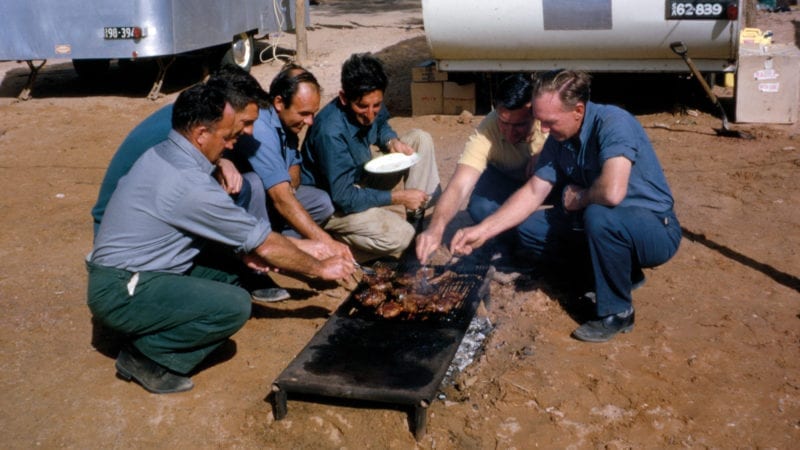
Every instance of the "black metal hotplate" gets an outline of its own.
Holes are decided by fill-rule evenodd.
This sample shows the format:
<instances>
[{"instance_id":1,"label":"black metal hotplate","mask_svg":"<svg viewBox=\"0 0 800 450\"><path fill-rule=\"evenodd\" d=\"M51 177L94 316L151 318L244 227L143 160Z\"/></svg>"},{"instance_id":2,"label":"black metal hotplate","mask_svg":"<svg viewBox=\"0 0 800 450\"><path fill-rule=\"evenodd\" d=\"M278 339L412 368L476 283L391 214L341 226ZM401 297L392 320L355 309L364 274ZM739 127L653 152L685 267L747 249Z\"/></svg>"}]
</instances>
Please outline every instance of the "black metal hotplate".
<instances>
[{"instance_id":1,"label":"black metal hotplate","mask_svg":"<svg viewBox=\"0 0 800 450\"><path fill-rule=\"evenodd\" d=\"M488 296L489 279L484 268L477 272L472 268L469 273L459 275L471 279L468 292L460 307L445 317L422 320L394 320L360 312L352 293L273 383L274 416L278 421L287 415L287 395L293 393L335 398L371 401L413 407L414 432L417 438L425 434L427 408L435 397L439 387L481 300Z\"/></svg>"}]
</instances>

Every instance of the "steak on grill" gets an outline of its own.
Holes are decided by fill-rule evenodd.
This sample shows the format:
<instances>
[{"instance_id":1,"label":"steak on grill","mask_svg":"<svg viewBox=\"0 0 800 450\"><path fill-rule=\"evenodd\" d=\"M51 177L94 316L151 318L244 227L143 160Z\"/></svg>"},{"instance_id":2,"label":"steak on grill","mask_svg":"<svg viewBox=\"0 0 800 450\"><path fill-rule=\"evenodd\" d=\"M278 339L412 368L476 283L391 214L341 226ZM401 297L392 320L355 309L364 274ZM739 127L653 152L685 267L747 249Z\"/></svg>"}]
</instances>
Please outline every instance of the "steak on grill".
<instances>
[{"instance_id":1,"label":"steak on grill","mask_svg":"<svg viewBox=\"0 0 800 450\"><path fill-rule=\"evenodd\" d=\"M384 318L419 319L424 319L434 315L446 315L460 306L466 294L462 289L453 289L452 282L458 279L458 273L447 271L435 276L435 272L432 268L424 267L416 271L402 274L398 274L394 271L383 267L378 267L375 275L364 276L361 289L354 294L355 300L366 309Z\"/></svg>"}]
</instances>

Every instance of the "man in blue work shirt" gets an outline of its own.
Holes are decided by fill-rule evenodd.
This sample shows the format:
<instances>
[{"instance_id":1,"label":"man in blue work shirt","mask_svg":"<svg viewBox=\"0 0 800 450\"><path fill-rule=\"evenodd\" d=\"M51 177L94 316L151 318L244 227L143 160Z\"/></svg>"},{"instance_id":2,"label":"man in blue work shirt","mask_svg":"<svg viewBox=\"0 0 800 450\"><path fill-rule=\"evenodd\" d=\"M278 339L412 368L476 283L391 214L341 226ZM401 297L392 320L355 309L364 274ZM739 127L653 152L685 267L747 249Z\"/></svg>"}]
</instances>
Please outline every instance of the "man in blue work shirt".
<instances>
[{"instance_id":1,"label":"man in blue work shirt","mask_svg":"<svg viewBox=\"0 0 800 450\"><path fill-rule=\"evenodd\" d=\"M267 221L249 214L235 204L212 174L223 151L232 148L240 134L234 109L227 100L226 91L212 82L193 86L180 94L173 107L172 128L165 140L144 153L120 180L109 201L87 265L89 276L87 303L95 319L127 337L127 345L120 352L115 365L119 376L127 380L134 380L152 393L171 393L189 390L194 386L188 375L202 360L243 325L250 316L250 294L238 286L238 275L221 261L201 259L202 252L212 243L226 246L248 261L249 267L264 270L273 267L328 280L338 280L353 275L353 260L340 257L316 258L314 249L292 241L271 230Z\"/></svg>"},{"instance_id":2,"label":"man in blue work shirt","mask_svg":"<svg viewBox=\"0 0 800 450\"><path fill-rule=\"evenodd\" d=\"M94 230L95 236L102 221L108 201L116 188L120 178L125 175L144 152L158 143L166 139L171 129L172 103L156 111L134 128L124 140L112 157L100 187L97 200L91 212L94 222ZM230 102L236 112L237 126L241 131L243 138L252 135L260 109L269 107L269 96L251 74L237 66L226 65L214 73L207 82L220 84L226 91ZM260 218L268 219L264 189L258 175L252 172L242 173L238 171L232 159L236 152L227 152L216 164L215 176L221 185L232 197L236 205L243 207L251 214ZM252 290L253 300L259 302L271 302L290 299L289 291L279 287L268 277L251 273L242 267L243 283Z\"/></svg>"},{"instance_id":3,"label":"man in blue work shirt","mask_svg":"<svg viewBox=\"0 0 800 450\"><path fill-rule=\"evenodd\" d=\"M91 211L93 219L93 229L95 236L102 221L107 204L120 178L126 174L142 154L150 148L166 139L171 129L172 104L163 107L149 116L134 128L126 137L113 155L100 186L97 200ZM222 81L228 85L230 102L238 113L237 119L244 134L252 134L253 124L257 117L259 105L268 105L268 95L250 74L236 66L224 66L209 79L213 82ZM252 191L251 186L259 182L255 174L242 175L235 167L232 161L226 158L220 158L215 175L228 193L233 196L236 204L259 216L264 216L266 212L263 206L264 198L259 189Z\"/></svg>"},{"instance_id":4,"label":"man in blue work shirt","mask_svg":"<svg viewBox=\"0 0 800 450\"><path fill-rule=\"evenodd\" d=\"M386 256L399 258L414 238L415 229L404 217L386 208L392 205L400 205L409 213L424 210L441 191L432 137L422 130L413 130L400 138L388 123L389 114L383 104L388 78L381 61L369 54L354 54L342 65L341 90L338 96L322 109L309 129L304 143L302 169L303 183L316 185L329 193L336 210L324 228L357 250L359 259L366 260ZM418 154L420 160L408 170L387 174L368 174L363 166L373 158L372 145L384 153ZM403 179L404 189L392 190Z\"/></svg>"},{"instance_id":5,"label":"man in blue work shirt","mask_svg":"<svg viewBox=\"0 0 800 450\"><path fill-rule=\"evenodd\" d=\"M673 198L662 169L646 133L634 117L616 106L595 104L589 100L590 77L582 72L561 70L542 74L535 82L533 96L534 116L541 121L542 130L550 133L530 180L495 212L477 225L457 231L451 245L452 252L467 254L501 232L516 226L522 252L534 259L551 262L566 255L564 243L571 241L587 244L594 285L597 317L581 325L571 334L575 339L591 342L604 342L621 332L633 330L634 316L631 292L635 282L642 280L641 268L662 265L676 253L681 239L681 229L673 210ZM553 208L536 211L555 186L564 186L560 202ZM583 261L574 259L569 262L573 277L580 278Z\"/></svg>"},{"instance_id":6,"label":"man in blue work shirt","mask_svg":"<svg viewBox=\"0 0 800 450\"><path fill-rule=\"evenodd\" d=\"M254 125L252 136L243 136L237 143L231 156L243 173L255 172L259 177L266 191L267 210L272 228L286 235L317 240L324 245L330 254L338 254L344 257L353 258L348 246L333 239L322 227L335 211L327 192L313 186L301 184L300 173L301 156L298 149L299 135L305 127L312 124L320 104L320 88L315 76L297 64L289 64L280 71L271 82L269 95L270 107L260 109L258 118Z\"/></svg>"}]
</instances>

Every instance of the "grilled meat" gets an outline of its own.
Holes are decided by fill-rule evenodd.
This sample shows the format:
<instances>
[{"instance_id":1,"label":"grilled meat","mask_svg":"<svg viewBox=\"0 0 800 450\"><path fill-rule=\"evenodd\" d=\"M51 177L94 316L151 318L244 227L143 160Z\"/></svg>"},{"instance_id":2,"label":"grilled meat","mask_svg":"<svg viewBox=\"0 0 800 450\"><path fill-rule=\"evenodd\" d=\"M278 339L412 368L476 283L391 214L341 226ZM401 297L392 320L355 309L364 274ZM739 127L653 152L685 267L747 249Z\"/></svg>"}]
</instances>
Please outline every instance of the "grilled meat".
<instances>
[{"instance_id":1,"label":"grilled meat","mask_svg":"<svg viewBox=\"0 0 800 450\"><path fill-rule=\"evenodd\" d=\"M370 288L355 294L355 298L362 304L366 306L372 307L376 307L385 301L387 297L385 292L376 290Z\"/></svg>"},{"instance_id":2,"label":"grilled meat","mask_svg":"<svg viewBox=\"0 0 800 450\"><path fill-rule=\"evenodd\" d=\"M383 303L377 307L376 312L381 316L388 319L397 317L404 312L402 305L396 302L388 301Z\"/></svg>"},{"instance_id":3,"label":"grilled meat","mask_svg":"<svg viewBox=\"0 0 800 450\"><path fill-rule=\"evenodd\" d=\"M423 268L415 272L398 275L393 271L380 267L378 272L374 275L364 278L365 287L354 295L355 299L363 306L374 311L378 315L385 318L402 318L406 319L425 318L431 315L445 315L459 307L466 294L463 290L452 289L451 284L457 281L459 275L451 271L447 271L435 277L433 268Z\"/></svg>"}]
</instances>

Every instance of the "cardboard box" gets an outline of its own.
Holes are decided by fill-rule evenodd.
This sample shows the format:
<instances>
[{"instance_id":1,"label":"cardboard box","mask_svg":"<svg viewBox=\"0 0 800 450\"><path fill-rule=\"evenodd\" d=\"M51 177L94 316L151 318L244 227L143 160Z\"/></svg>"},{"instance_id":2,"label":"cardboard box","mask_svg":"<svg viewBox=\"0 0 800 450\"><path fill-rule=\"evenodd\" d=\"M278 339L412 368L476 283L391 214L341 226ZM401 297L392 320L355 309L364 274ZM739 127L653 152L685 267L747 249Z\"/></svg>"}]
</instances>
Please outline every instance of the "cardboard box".
<instances>
[{"instance_id":1,"label":"cardboard box","mask_svg":"<svg viewBox=\"0 0 800 450\"><path fill-rule=\"evenodd\" d=\"M412 109L412 115L415 116L435 114L442 114L443 99L442 95L443 91L443 87L442 82L411 82Z\"/></svg>"},{"instance_id":2,"label":"cardboard box","mask_svg":"<svg viewBox=\"0 0 800 450\"><path fill-rule=\"evenodd\" d=\"M800 109L800 51L793 45L772 45L768 46L740 46L736 82L736 107L735 122L762 123L795 123L798 119L798 109Z\"/></svg>"},{"instance_id":3,"label":"cardboard box","mask_svg":"<svg viewBox=\"0 0 800 450\"><path fill-rule=\"evenodd\" d=\"M432 60L427 60L412 68L412 81L417 82L424 82L445 81L449 78L447 72L442 72L438 70L434 61Z\"/></svg>"},{"instance_id":4,"label":"cardboard box","mask_svg":"<svg viewBox=\"0 0 800 450\"><path fill-rule=\"evenodd\" d=\"M466 110L474 114L476 109L475 88L474 83L460 85L454 82L443 82L442 105L442 113L449 115L457 115Z\"/></svg>"}]
</instances>

